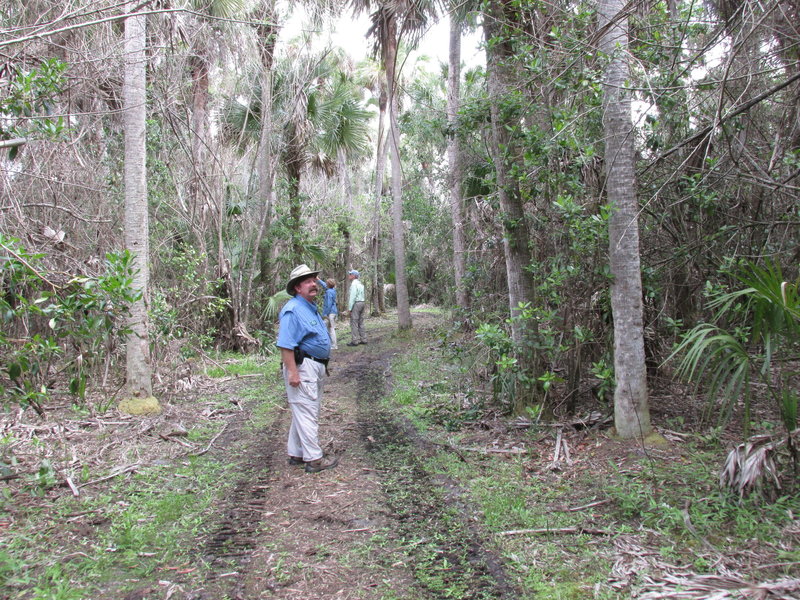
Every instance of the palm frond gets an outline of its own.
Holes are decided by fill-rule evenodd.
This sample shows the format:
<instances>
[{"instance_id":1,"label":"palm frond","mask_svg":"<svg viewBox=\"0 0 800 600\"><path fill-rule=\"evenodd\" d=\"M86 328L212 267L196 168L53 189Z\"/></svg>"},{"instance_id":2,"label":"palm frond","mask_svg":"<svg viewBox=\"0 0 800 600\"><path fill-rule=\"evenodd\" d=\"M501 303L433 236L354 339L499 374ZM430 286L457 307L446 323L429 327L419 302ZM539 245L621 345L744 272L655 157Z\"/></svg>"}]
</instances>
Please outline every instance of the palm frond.
<instances>
[{"instance_id":1,"label":"palm frond","mask_svg":"<svg viewBox=\"0 0 800 600\"><path fill-rule=\"evenodd\" d=\"M695 383L697 387L703 386L708 394L708 401L704 413L707 420L716 410L716 398L721 397L723 403L719 412L719 419L721 423L728 419L734 406L740 397L744 397L746 411L749 411L749 393L752 361L750 355L740 340L723 329L715 325L703 323L688 331L667 361L677 356L683 356L676 370L677 375L683 379Z\"/></svg>"},{"instance_id":2,"label":"palm frond","mask_svg":"<svg viewBox=\"0 0 800 600\"><path fill-rule=\"evenodd\" d=\"M310 152L307 156L307 161L311 169L324 174L326 177L331 178L335 175L337 168L337 164L334 158L324 152L320 151L318 152Z\"/></svg>"},{"instance_id":3,"label":"palm frond","mask_svg":"<svg viewBox=\"0 0 800 600\"><path fill-rule=\"evenodd\" d=\"M327 253L324 247L314 244L307 244L303 246L302 251L303 255L307 255L311 260L307 261L311 264L324 264L327 260Z\"/></svg>"},{"instance_id":4,"label":"palm frond","mask_svg":"<svg viewBox=\"0 0 800 600\"><path fill-rule=\"evenodd\" d=\"M263 313L262 317L264 321L273 322L277 317L282 307L291 297L285 290L281 290L269 298L268 297Z\"/></svg>"},{"instance_id":5,"label":"palm frond","mask_svg":"<svg viewBox=\"0 0 800 600\"><path fill-rule=\"evenodd\" d=\"M213 17L230 18L243 14L247 6L246 0L192 0L189 5L195 10Z\"/></svg>"},{"instance_id":6,"label":"palm frond","mask_svg":"<svg viewBox=\"0 0 800 600\"><path fill-rule=\"evenodd\" d=\"M740 497L744 497L756 490L764 490L767 484L771 484L777 490L781 489L775 458L778 448L783 444L783 440L777 441L767 434L754 437L730 451L720 474L720 485L733 491Z\"/></svg>"},{"instance_id":7,"label":"palm frond","mask_svg":"<svg viewBox=\"0 0 800 600\"><path fill-rule=\"evenodd\" d=\"M326 97L320 102L319 111L319 117L321 132L318 143L328 154L335 156L340 148L346 155L352 157L366 152L369 140L369 129L368 124L374 115L362 106L361 102L354 94L355 88L353 82L344 78L337 78Z\"/></svg>"},{"instance_id":8,"label":"palm frond","mask_svg":"<svg viewBox=\"0 0 800 600\"><path fill-rule=\"evenodd\" d=\"M667 360L671 359L679 355L684 355L677 369L678 375L689 381L695 381L704 376L706 370L710 365L716 368L723 367L730 371L736 370L739 364L750 360L746 350L738 339L720 327L702 322L684 335L683 339Z\"/></svg>"},{"instance_id":9,"label":"palm frond","mask_svg":"<svg viewBox=\"0 0 800 600\"><path fill-rule=\"evenodd\" d=\"M254 138L260 131L261 114L260 103L245 104L237 99L232 99L223 106L220 118L222 129L222 133L227 141L233 141L243 136L249 139Z\"/></svg>"},{"instance_id":10,"label":"palm frond","mask_svg":"<svg viewBox=\"0 0 800 600\"><path fill-rule=\"evenodd\" d=\"M797 284L791 284L785 280L780 265L774 262L769 262L763 267L750 264L747 269L738 274L737 278L746 286L751 298L755 335L774 333L787 336L797 336L800 332L800 297Z\"/></svg>"},{"instance_id":11,"label":"palm frond","mask_svg":"<svg viewBox=\"0 0 800 600\"><path fill-rule=\"evenodd\" d=\"M667 361L680 356L681 360L676 371L679 376L706 389L710 398L705 413L710 416L717 396L723 399L720 416L723 421L729 417L735 404L741 397L744 401L744 418L745 432L749 424L751 382L754 374L766 387L779 406L788 402L780 387L786 384L786 377L776 383L773 376L774 364L778 364L778 369L795 355L800 334L800 298L797 285L785 281L779 265L769 261L764 267L748 264L734 276L744 285L743 289L716 295L707 305L714 313L713 323L701 323L686 333ZM788 419L784 423L793 423L791 405L786 410L781 406ZM786 425L790 431L794 426Z\"/></svg>"}]
</instances>

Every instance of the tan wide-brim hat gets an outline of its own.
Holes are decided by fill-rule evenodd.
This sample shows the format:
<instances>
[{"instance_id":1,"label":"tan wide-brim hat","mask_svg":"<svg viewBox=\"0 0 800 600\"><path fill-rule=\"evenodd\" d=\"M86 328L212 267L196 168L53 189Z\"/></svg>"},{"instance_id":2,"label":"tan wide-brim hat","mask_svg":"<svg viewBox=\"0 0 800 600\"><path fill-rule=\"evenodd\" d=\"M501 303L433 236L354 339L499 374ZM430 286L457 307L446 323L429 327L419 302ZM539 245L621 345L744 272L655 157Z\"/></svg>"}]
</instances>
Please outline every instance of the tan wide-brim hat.
<instances>
[{"instance_id":1,"label":"tan wide-brim hat","mask_svg":"<svg viewBox=\"0 0 800 600\"><path fill-rule=\"evenodd\" d=\"M286 292L292 296L297 295L294 287L297 282L311 276L316 276L321 272L312 270L305 264L301 264L293 269L286 287Z\"/></svg>"}]
</instances>

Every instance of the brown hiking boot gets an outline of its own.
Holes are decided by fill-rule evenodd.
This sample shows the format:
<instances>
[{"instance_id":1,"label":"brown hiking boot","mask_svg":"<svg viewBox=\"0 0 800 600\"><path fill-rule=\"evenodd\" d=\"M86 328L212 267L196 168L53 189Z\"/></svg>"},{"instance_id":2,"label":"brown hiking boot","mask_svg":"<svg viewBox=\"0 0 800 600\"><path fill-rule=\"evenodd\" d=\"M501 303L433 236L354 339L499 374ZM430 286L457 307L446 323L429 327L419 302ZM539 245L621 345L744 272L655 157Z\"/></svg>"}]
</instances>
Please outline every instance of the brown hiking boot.
<instances>
[{"instance_id":1,"label":"brown hiking boot","mask_svg":"<svg viewBox=\"0 0 800 600\"><path fill-rule=\"evenodd\" d=\"M329 469L336 467L339 461L337 456L334 460L327 460L323 458L311 461L305 462L305 472L310 473L316 473L324 470Z\"/></svg>"},{"instance_id":2,"label":"brown hiking boot","mask_svg":"<svg viewBox=\"0 0 800 600\"><path fill-rule=\"evenodd\" d=\"M293 456L289 456L287 461L289 465L301 465L305 463L305 461L300 457Z\"/></svg>"}]
</instances>

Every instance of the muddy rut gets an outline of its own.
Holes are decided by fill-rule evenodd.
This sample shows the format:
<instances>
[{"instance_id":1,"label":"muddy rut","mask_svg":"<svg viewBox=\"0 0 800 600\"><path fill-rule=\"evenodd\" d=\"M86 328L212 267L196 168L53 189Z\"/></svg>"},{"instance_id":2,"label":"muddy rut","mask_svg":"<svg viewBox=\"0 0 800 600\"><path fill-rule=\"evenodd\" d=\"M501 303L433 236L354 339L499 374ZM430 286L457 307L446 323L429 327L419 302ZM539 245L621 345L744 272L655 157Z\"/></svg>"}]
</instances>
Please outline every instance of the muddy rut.
<instances>
[{"instance_id":1,"label":"muddy rut","mask_svg":"<svg viewBox=\"0 0 800 600\"><path fill-rule=\"evenodd\" d=\"M517 592L504 574L502 561L493 553L471 504L457 482L431 471L427 459L443 449L427 442L409 423L398 417L381 401L392 389L391 359L403 350L402 343L392 337L393 329L370 330L370 345L335 350L331 376L326 382L321 419L320 440L327 454L341 456L338 468L312 475L286 463L285 439L289 418L287 409L266 432L246 428L246 414L230 425L219 445L231 467L240 471L238 482L218 510L219 519L199 541L198 549L210 574L200 589L186 590L186 598L197 600L276 598L303 600L351 598L419 599L458 598L474 600L516 598ZM415 317L415 328L425 327L426 314ZM455 454L446 459L460 460Z\"/></svg>"}]
</instances>

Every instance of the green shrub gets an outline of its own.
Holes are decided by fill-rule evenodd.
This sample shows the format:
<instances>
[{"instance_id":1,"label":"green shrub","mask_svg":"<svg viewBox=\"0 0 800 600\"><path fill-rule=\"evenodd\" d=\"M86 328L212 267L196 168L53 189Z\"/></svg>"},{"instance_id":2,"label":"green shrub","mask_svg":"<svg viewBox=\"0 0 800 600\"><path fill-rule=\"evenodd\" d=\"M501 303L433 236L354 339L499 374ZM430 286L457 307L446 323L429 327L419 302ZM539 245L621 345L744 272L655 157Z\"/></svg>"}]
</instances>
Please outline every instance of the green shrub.
<instances>
[{"instance_id":1,"label":"green shrub","mask_svg":"<svg viewBox=\"0 0 800 600\"><path fill-rule=\"evenodd\" d=\"M115 340L128 333L124 320L130 306L139 296L131 288L133 275L132 256L126 251L107 255L102 274L97 276L77 276L60 285L50 281L48 273L42 265L43 255L29 253L16 239L0 236L0 286L3 291L0 301L0 319L4 325L0 333L0 354L3 358L3 366L0 370L0 394L5 400L31 406L40 412L58 379L58 374L65 374L70 393L83 401L89 376L107 359L116 347Z\"/></svg>"}]
</instances>

